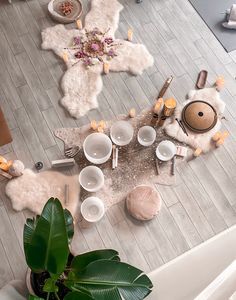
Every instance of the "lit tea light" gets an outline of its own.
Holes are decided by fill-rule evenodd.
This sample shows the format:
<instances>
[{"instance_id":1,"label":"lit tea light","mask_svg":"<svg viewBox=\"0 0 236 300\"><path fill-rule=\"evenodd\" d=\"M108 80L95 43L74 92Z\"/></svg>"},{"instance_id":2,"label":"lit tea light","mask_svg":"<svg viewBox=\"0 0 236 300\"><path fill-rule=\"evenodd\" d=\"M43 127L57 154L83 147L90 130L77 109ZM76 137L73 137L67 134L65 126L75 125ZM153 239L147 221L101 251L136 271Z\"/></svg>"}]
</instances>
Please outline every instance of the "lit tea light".
<instances>
[{"instance_id":1,"label":"lit tea light","mask_svg":"<svg viewBox=\"0 0 236 300\"><path fill-rule=\"evenodd\" d=\"M76 21L77 27L80 31L83 27L82 23L80 19L79 19Z\"/></svg>"},{"instance_id":2,"label":"lit tea light","mask_svg":"<svg viewBox=\"0 0 236 300\"><path fill-rule=\"evenodd\" d=\"M171 98L167 99L164 103L164 110L163 112L164 116L168 117L172 115L176 107L177 103L175 99L174 98Z\"/></svg>"},{"instance_id":3,"label":"lit tea light","mask_svg":"<svg viewBox=\"0 0 236 300\"><path fill-rule=\"evenodd\" d=\"M131 28L128 30L127 37L128 41L132 41L133 39L133 31Z\"/></svg>"}]
</instances>

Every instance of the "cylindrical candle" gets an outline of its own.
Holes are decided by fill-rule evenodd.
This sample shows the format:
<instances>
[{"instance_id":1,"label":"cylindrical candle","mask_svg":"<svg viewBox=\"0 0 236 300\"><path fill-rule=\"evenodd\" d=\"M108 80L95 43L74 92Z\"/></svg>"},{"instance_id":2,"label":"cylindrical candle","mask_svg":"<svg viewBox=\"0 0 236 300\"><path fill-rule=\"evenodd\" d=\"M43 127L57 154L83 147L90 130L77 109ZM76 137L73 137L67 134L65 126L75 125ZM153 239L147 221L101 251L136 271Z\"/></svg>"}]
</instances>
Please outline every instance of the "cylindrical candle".
<instances>
[{"instance_id":1,"label":"cylindrical candle","mask_svg":"<svg viewBox=\"0 0 236 300\"><path fill-rule=\"evenodd\" d=\"M82 23L80 19L79 19L76 21L77 27L80 31L83 27Z\"/></svg>"},{"instance_id":2,"label":"cylindrical candle","mask_svg":"<svg viewBox=\"0 0 236 300\"><path fill-rule=\"evenodd\" d=\"M135 108L131 108L133 109L130 109L129 113L129 117L132 118L134 118L136 116L136 112Z\"/></svg>"},{"instance_id":3,"label":"cylindrical candle","mask_svg":"<svg viewBox=\"0 0 236 300\"><path fill-rule=\"evenodd\" d=\"M196 157L197 157L201 155L202 153L202 149L201 148L197 148L194 152L193 154L195 158Z\"/></svg>"},{"instance_id":4,"label":"cylindrical candle","mask_svg":"<svg viewBox=\"0 0 236 300\"><path fill-rule=\"evenodd\" d=\"M128 30L127 37L128 41L132 41L133 39L133 31L131 28Z\"/></svg>"},{"instance_id":5,"label":"cylindrical candle","mask_svg":"<svg viewBox=\"0 0 236 300\"><path fill-rule=\"evenodd\" d=\"M104 74L108 74L110 69L110 67L109 63L105 63L104 62L103 67Z\"/></svg>"},{"instance_id":6,"label":"cylindrical candle","mask_svg":"<svg viewBox=\"0 0 236 300\"><path fill-rule=\"evenodd\" d=\"M164 116L168 117L172 115L175 109L177 104L175 99L174 98L171 98L167 99L164 103L164 110L163 112Z\"/></svg>"},{"instance_id":7,"label":"cylindrical candle","mask_svg":"<svg viewBox=\"0 0 236 300\"><path fill-rule=\"evenodd\" d=\"M222 135L221 132L217 131L219 132L216 132L212 138L212 140L216 142L216 141L220 139Z\"/></svg>"},{"instance_id":8,"label":"cylindrical candle","mask_svg":"<svg viewBox=\"0 0 236 300\"><path fill-rule=\"evenodd\" d=\"M65 52L63 52L62 57L65 63L69 62L68 61L68 54Z\"/></svg>"}]
</instances>

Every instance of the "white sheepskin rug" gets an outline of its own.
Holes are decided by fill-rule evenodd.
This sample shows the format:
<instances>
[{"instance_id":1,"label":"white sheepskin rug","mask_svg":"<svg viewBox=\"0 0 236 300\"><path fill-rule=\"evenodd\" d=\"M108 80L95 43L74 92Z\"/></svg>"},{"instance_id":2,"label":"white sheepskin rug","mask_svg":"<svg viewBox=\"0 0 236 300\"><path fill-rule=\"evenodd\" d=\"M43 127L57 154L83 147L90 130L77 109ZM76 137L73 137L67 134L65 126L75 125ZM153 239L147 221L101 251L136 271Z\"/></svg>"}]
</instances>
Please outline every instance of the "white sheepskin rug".
<instances>
[{"instance_id":1,"label":"white sheepskin rug","mask_svg":"<svg viewBox=\"0 0 236 300\"><path fill-rule=\"evenodd\" d=\"M165 132L170 136L181 142L185 143L194 149L201 148L205 153L211 150L214 146L212 142L212 138L215 133L220 130L221 126L221 118L225 108L225 104L220 97L220 93L214 88L207 88L199 90L191 90L188 95L188 99L182 105L178 105L175 111L174 117L166 122L165 128ZM214 128L207 132L201 134L190 131L186 126L187 133L188 131L188 136L183 132L177 121L175 121L175 118L181 119L181 115L183 107L190 102L196 100L203 100L211 104L215 109L218 115L218 119L216 124Z\"/></svg>"},{"instance_id":2,"label":"white sheepskin rug","mask_svg":"<svg viewBox=\"0 0 236 300\"><path fill-rule=\"evenodd\" d=\"M61 173L54 171L44 171L39 173L35 173L29 169L25 169L23 175L15 178L11 180L7 183L5 191L7 196L11 199L12 205L16 211L20 211L24 209L28 209L36 214L40 214L45 204L50 197L58 198L61 202L64 208L68 209L75 218L77 216L79 199L79 195L80 189L77 176L67 176ZM65 186L67 183L69 186L69 196L67 201L65 201Z\"/></svg>"},{"instance_id":3,"label":"white sheepskin rug","mask_svg":"<svg viewBox=\"0 0 236 300\"><path fill-rule=\"evenodd\" d=\"M96 27L103 32L107 32L105 36L114 38L115 32L118 26L119 20L119 14L123 7L117 0L92 0L90 12L86 16L83 30L74 29L68 30L62 25L58 25L45 29L42 33L42 49L53 50L58 56L63 57L65 54L68 59L66 63L68 68L62 79L61 85L64 95L60 103L66 108L73 117L78 118L84 115L91 109L98 107L97 95L101 92L103 85L101 77L103 70L103 65L99 64L86 68L82 62L75 63L74 52L70 49L64 49L72 44L73 38L79 36L83 36L86 30L91 30ZM115 43L118 44L116 51L117 56L112 59L109 63L111 72L127 71L135 75L142 74L143 70L153 65L154 59L143 44L134 44L125 40L115 39Z\"/></svg>"}]
</instances>

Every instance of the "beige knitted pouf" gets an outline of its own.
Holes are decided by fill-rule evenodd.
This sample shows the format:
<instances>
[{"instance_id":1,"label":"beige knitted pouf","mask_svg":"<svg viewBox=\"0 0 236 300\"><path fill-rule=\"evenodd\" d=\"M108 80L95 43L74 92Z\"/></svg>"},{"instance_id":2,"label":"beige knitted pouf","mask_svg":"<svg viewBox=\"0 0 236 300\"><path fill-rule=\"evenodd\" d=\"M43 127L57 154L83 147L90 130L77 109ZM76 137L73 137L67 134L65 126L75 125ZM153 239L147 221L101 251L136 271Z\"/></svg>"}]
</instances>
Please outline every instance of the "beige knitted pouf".
<instances>
[{"instance_id":1,"label":"beige knitted pouf","mask_svg":"<svg viewBox=\"0 0 236 300\"><path fill-rule=\"evenodd\" d=\"M131 191L127 196L126 201L126 206L128 211L130 215L139 220L150 220L160 212L162 200L161 197L157 191L153 188L152 187L143 185L144 186L138 186Z\"/></svg>"}]
</instances>

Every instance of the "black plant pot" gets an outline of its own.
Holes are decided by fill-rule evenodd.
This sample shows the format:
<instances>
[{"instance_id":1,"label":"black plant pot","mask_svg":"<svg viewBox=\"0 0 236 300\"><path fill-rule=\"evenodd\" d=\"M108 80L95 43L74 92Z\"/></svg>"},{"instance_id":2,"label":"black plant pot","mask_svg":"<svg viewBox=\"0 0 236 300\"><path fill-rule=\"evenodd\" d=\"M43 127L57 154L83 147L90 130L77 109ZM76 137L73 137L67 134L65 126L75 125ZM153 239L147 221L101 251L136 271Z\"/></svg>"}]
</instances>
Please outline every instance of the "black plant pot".
<instances>
[{"instance_id":1,"label":"black plant pot","mask_svg":"<svg viewBox=\"0 0 236 300\"><path fill-rule=\"evenodd\" d=\"M30 274L29 280L30 286L35 295L44 299L48 298L47 297L47 293L43 291L43 287L45 283L45 282L50 276L48 272L36 273L35 273L31 271ZM70 291L65 285L64 287L62 280L58 280L56 284L58 287L58 293L57 293L60 299L63 300L64 298ZM68 260L67 266L70 266L72 260L74 256L71 254L70 253ZM49 299L52 300L57 300L57 299L53 293L51 293Z\"/></svg>"}]
</instances>

